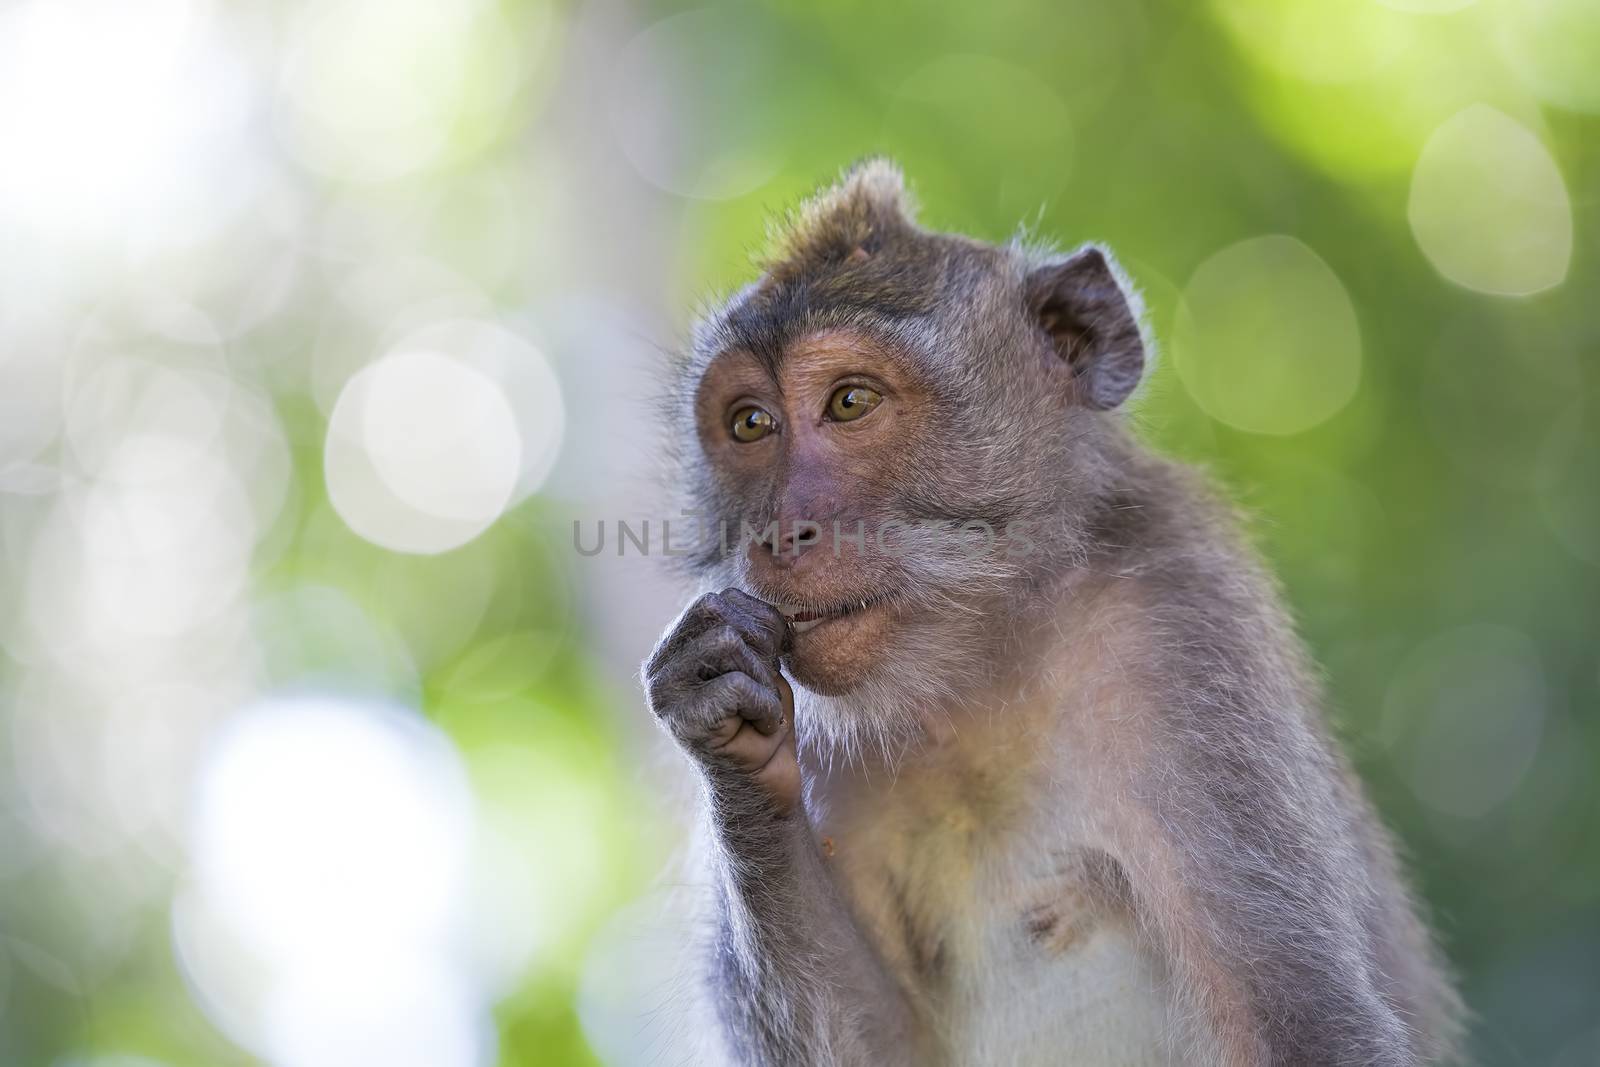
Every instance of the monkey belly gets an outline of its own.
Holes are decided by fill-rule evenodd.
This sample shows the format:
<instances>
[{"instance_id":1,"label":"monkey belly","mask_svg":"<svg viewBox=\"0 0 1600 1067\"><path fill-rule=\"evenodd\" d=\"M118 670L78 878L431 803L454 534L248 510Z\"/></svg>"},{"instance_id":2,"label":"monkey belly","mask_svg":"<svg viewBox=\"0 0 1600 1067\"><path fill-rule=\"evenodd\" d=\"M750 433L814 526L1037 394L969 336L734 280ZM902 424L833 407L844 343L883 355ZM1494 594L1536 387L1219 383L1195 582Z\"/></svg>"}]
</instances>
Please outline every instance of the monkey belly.
<instances>
[{"instance_id":1,"label":"monkey belly","mask_svg":"<svg viewBox=\"0 0 1600 1067\"><path fill-rule=\"evenodd\" d=\"M1068 1065L1075 1067L1165 1067L1178 1064L1171 1028L1174 1016L1162 967L1137 942L1130 925L1109 922L1079 929L1051 928L1040 938L1038 924L1025 920L1020 928L997 925L985 936L981 956L961 971L945 1024L951 1064Z\"/></svg>"}]
</instances>

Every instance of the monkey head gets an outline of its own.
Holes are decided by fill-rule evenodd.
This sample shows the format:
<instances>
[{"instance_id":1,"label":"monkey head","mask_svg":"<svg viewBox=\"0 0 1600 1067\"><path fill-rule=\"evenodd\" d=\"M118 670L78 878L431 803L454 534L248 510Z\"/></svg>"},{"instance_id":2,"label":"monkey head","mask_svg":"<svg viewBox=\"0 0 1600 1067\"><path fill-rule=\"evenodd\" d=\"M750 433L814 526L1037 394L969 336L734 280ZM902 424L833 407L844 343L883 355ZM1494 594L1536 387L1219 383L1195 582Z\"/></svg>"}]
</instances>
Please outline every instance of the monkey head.
<instances>
[{"instance_id":1,"label":"monkey head","mask_svg":"<svg viewBox=\"0 0 1600 1067\"><path fill-rule=\"evenodd\" d=\"M1016 634L1015 604L1040 601L1039 590L1088 558L1098 510L1116 480L1118 421L1109 415L1137 386L1146 359L1137 304L1106 252L1092 245L1062 257L1014 241L1000 246L925 230L915 224L898 171L882 161L859 165L787 220L760 278L703 319L678 370L684 483L696 513L708 518L691 559L709 583L739 586L784 609L794 624L789 673L807 689L891 720L981 679L992 650Z\"/></svg>"}]
</instances>

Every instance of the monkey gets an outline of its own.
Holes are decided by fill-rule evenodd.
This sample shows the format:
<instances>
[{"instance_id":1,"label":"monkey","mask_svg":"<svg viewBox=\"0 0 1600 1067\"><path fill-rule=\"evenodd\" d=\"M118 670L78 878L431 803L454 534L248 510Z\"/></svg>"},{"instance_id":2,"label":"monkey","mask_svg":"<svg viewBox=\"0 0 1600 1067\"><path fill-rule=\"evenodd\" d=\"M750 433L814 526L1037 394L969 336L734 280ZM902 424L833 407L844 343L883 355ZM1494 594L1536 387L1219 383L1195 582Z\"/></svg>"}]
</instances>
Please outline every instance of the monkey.
<instances>
[{"instance_id":1,"label":"monkey","mask_svg":"<svg viewBox=\"0 0 1600 1067\"><path fill-rule=\"evenodd\" d=\"M721 535L696 538L684 561L700 588L641 667L648 708L698 772L709 897L701 979L727 1058L749 1064L1405 1065L1444 1062L1457 1054L1464 1010L1395 849L1321 714L1318 681L1273 580L1205 476L1141 445L1125 411L1152 352L1139 295L1107 249L1092 242L1064 254L1020 236L1002 244L922 228L899 168L878 158L855 165L781 222L757 278L701 318L671 368L670 433L685 504Z\"/></svg>"}]
</instances>

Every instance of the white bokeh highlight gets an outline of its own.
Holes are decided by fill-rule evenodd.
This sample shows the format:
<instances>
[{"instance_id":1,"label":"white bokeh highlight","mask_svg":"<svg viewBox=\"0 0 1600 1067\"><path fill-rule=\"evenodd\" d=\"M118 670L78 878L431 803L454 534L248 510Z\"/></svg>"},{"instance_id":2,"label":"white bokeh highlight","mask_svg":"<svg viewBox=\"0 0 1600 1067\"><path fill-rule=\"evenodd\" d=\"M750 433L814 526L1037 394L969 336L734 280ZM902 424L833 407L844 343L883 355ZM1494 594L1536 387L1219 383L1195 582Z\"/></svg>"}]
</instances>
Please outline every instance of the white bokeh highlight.
<instances>
[{"instance_id":1,"label":"white bokeh highlight","mask_svg":"<svg viewBox=\"0 0 1600 1067\"><path fill-rule=\"evenodd\" d=\"M521 444L521 458L511 502L515 503L540 490L554 467L563 445L567 424L562 384L541 347L503 325L483 318L454 318L423 324L407 334L400 347L448 354L496 383L512 412Z\"/></svg>"},{"instance_id":2,"label":"white bokeh highlight","mask_svg":"<svg viewBox=\"0 0 1600 1067\"><path fill-rule=\"evenodd\" d=\"M239 712L216 732L197 778L189 843L192 880L173 906L174 943L183 974L217 1026L277 1067L476 1067L492 1061L494 1041L484 996L460 945L473 844L473 801L464 772L449 740L422 719L399 708L309 696L265 701Z\"/></svg>"},{"instance_id":3,"label":"white bokeh highlight","mask_svg":"<svg viewBox=\"0 0 1600 1067\"><path fill-rule=\"evenodd\" d=\"M373 543L399 551L425 553L448 551L472 540L496 520L511 500L521 469L523 450L516 417L500 384L470 366L429 350L402 350L389 355L361 370L346 384L329 421L325 463L328 492L336 510L353 531Z\"/></svg>"},{"instance_id":4,"label":"white bokeh highlight","mask_svg":"<svg viewBox=\"0 0 1600 1067\"><path fill-rule=\"evenodd\" d=\"M221 728L199 779L193 847L201 889L261 955L280 963L337 950L354 955L382 954L391 939L410 937L434 943L447 934L453 900L463 871L470 825L470 797L449 743L421 721L400 712L311 699L258 706Z\"/></svg>"},{"instance_id":5,"label":"white bokeh highlight","mask_svg":"<svg viewBox=\"0 0 1600 1067\"><path fill-rule=\"evenodd\" d=\"M247 146L251 87L247 68L216 31L214 10L206 0L153 0L133 6L111 0L32 0L0 9L0 140L8 163L0 168L0 238L9 229L40 249L45 261L59 260L67 250L112 248L137 228L144 246L181 243L214 228L232 209L238 174L229 168L256 158Z\"/></svg>"},{"instance_id":6,"label":"white bokeh highlight","mask_svg":"<svg viewBox=\"0 0 1600 1067\"><path fill-rule=\"evenodd\" d=\"M1413 173L1407 215L1419 247L1442 276L1463 287L1491 294L1521 296L1551 288L1565 280L1573 251L1573 219L1570 199L1558 166L1539 138L1517 121L1487 105L1474 105L1441 124L1424 146Z\"/></svg>"},{"instance_id":7,"label":"white bokeh highlight","mask_svg":"<svg viewBox=\"0 0 1600 1067\"><path fill-rule=\"evenodd\" d=\"M473 522L496 516L509 500L520 467L521 441L509 402L496 382L443 356L422 350L390 356L367 371L362 440L380 478L395 495L414 508L447 518Z\"/></svg>"}]
</instances>

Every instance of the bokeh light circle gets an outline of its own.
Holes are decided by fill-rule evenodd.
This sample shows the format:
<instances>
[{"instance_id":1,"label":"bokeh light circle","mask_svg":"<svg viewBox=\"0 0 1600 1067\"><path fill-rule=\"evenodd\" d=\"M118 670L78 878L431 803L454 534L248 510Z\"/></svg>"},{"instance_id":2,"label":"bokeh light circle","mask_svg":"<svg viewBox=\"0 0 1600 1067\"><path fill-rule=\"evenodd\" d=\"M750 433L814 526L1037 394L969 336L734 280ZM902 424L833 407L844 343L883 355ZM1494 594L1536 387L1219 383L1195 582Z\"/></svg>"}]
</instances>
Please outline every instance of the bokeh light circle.
<instances>
[{"instance_id":1,"label":"bokeh light circle","mask_svg":"<svg viewBox=\"0 0 1600 1067\"><path fill-rule=\"evenodd\" d=\"M1493 36L1513 70L1546 103L1593 114L1600 113L1600 5L1591 0L1498 0L1491 7L1497 32Z\"/></svg>"},{"instance_id":2,"label":"bokeh light circle","mask_svg":"<svg viewBox=\"0 0 1600 1067\"><path fill-rule=\"evenodd\" d=\"M501 386L488 376L460 362L429 350L396 351L363 369L347 383L330 417L324 461L329 495L335 508L353 531L372 542L399 551L435 554L470 542L497 519L510 500L521 470L522 444L516 418Z\"/></svg>"},{"instance_id":3,"label":"bokeh light circle","mask_svg":"<svg viewBox=\"0 0 1600 1067\"><path fill-rule=\"evenodd\" d=\"M519 334L491 320L461 317L422 325L407 335L398 347L444 353L497 383L513 413L521 445L521 463L512 497L513 504L540 489L556 462L567 430L562 385L544 352Z\"/></svg>"},{"instance_id":4,"label":"bokeh light circle","mask_svg":"<svg viewBox=\"0 0 1600 1067\"><path fill-rule=\"evenodd\" d=\"M1547 718L1547 687L1537 648L1525 634L1499 626L1476 624L1445 631L1420 645L1400 667L1385 701L1383 735L1416 796L1438 814L1472 819L1486 814L1512 798L1537 757Z\"/></svg>"},{"instance_id":5,"label":"bokeh light circle","mask_svg":"<svg viewBox=\"0 0 1600 1067\"><path fill-rule=\"evenodd\" d=\"M1440 274L1463 287L1492 294L1525 295L1555 286L1565 279L1572 255L1573 223L1571 203L1559 169L1540 139L1514 119L1486 105L1474 105L1441 124L1424 147L1413 172L1407 216L1418 245Z\"/></svg>"},{"instance_id":6,"label":"bokeh light circle","mask_svg":"<svg viewBox=\"0 0 1600 1067\"><path fill-rule=\"evenodd\" d=\"M1287 435L1310 429L1336 414L1355 394L1361 374L1361 336L1354 308L1338 276L1312 249L1290 236L1270 235L1241 241L1211 256L1196 269L1180 299L1173 339L1173 361L1181 382L1197 404L1211 417L1236 428L1257 433Z\"/></svg>"},{"instance_id":7,"label":"bokeh light circle","mask_svg":"<svg viewBox=\"0 0 1600 1067\"><path fill-rule=\"evenodd\" d=\"M401 954L383 956L385 996L379 999L351 995L353 984L369 980L365 967L352 974L329 968L308 976L308 980L285 987L269 1008L268 1019L270 1059L282 1067L349 1067L368 1064L380 1067L489 1067L495 1060L496 1033L470 982L464 982L440 961Z\"/></svg>"},{"instance_id":8,"label":"bokeh light circle","mask_svg":"<svg viewBox=\"0 0 1600 1067\"><path fill-rule=\"evenodd\" d=\"M201 888L257 952L271 960L348 951L355 956L400 938L442 939L465 872L472 802L463 771L450 743L423 720L388 707L306 698L255 705L225 724L214 739L197 784L192 849Z\"/></svg>"},{"instance_id":9,"label":"bokeh light circle","mask_svg":"<svg viewBox=\"0 0 1600 1067\"><path fill-rule=\"evenodd\" d=\"M51 509L44 534L35 541L27 576L25 622L39 649L64 667L77 663L86 654L120 659L146 643L180 639L190 643L189 656L197 655L201 636L234 605L248 582L250 558L258 531L254 508L238 472L211 443L183 436L176 425L173 433L138 432L97 453L97 477L74 485Z\"/></svg>"},{"instance_id":10,"label":"bokeh light circle","mask_svg":"<svg viewBox=\"0 0 1600 1067\"><path fill-rule=\"evenodd\" d=\"M388 357L369 370L362 437L381 479L404 502L423 511L453 519L475 521L498 514L508 498L521 464L521 442L509 403L496 382L447 358L426 351L401 353Z\"/></svg>"},{"instance_id":11,"label":"bokeh light circle","mask_svg":"<svg viewBox=\"0 0 1600 1067\"><path fill-rule=\"evenodd\" d=\"M213 735L197 776L189 844L192 877L173 903L173 942L182 972L208 1015L233 1038L281 1067L328 1067L356 1063L435 1067L477 1067L491 1060L495 1042L480 985L459 948L474 833L473 799L455 748L432 724L398 707L315 696L264 699L233 716Z\"/></svg>"},{"instance_id":12,"label":"bokeh light circle","mask_svg":"<svg viewBox=\"0 0 1600 1067\"><path fill-rule=\"evenodd\" d=\"M113 346L99 337L102 328L97 324L87 330L67 362L61 410L64 434L77 469L87 475L96 476L131 437L155 435L188 441L194 462L217 456L233 393L240 388L228 373L221 345L154 345L148 349ZM174 462L186 458L181 454L173 453Z\"/></svg>"}]
</instances>

